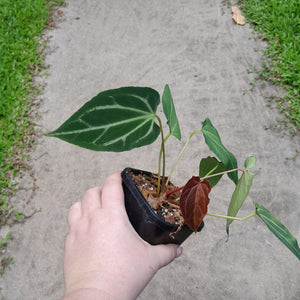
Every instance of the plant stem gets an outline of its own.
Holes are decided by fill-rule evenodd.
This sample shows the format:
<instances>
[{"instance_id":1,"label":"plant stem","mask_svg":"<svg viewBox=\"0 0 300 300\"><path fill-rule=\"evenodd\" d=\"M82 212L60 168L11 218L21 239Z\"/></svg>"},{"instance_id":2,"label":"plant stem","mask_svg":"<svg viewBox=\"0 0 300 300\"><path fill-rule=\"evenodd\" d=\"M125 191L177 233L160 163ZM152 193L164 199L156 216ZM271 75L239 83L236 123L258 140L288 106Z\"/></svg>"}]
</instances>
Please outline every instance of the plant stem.
<instances>
[{"instance_id":1,"label":"plant stem","mask_svg":"<svg viewBox=\"0 0 300 300\"><path fill-rule=\"evenodd\" d=\"M161 168L161 158L163 161L162 180L162 185L164 188L165 184L165 149L164 144L165 142L163 132L162 124L160 118L156 115L155 115L159 123L160 130L161 134L161 146L159 155L158 172L158 181L157 192L159 196L161 191L160 188L160 184L161 178L160 180ZM166 138L167 141L167 139L170 135L169 134Z\"/></svg>"},{"instance_id":2,"label":"plant stem","mask_svg":"<svg viewBox=\"0 0 300 300\"><path fill-rule=\"evenodd\" d=\"M240 218L227 216L215 214L207 213L208 216L210 216L222 218L233 220L242 221L246 220L256 215L257 214L256 211L255 212L243 218Z\"/></svg>"},{"instance_id":3,"label":"plant stem","mask_svg":"<svg viewBox=\"0 0 300 300\"><path fill-rule=\"evenodd\" d=\"M183 186L178 188L177 188L173 190L166 192L166 196L170 195L171 194L179 191L183 189L185 187Z\"/></svg>"},{"instance_id":4,"label":"plant stem","mask_svg":"<svg viewBox=\"0 0 300 300\"><path fill-rule=\"evenodd\" d=\"M164 138L164 144L166 142L171 135L171 132L167 133L169 134Z\"/></svg>"},{"instance_id":5,"label":"plant stem","mask_svg":"<svg viewBox=\"0 0 300 300\"><path fill-rule=\"evenodd\" d=\"M237 168L235 169L233 169L226 171L214 174L206 176L200 179L202 180L213 177L226 174L229 173L237 171L240 171L244 173L245 171L245 170Z\"/></svg>"},{"instance_id":6,"label":"plant stem","mask_svg":"<svg viewBox=\"0 0 300 300\"><path fill-rule=\"evenodd\" d=\"M200 131L202 131L202 129L198 129L193 132L192 133L189 137L180 153L179 154L175 162L172 167L166 183L167 186L168 184L168 183L170 180L172 174L177 164L183 153L187 147L189 142L194 134Z\"/></svg>"}]
</instances>

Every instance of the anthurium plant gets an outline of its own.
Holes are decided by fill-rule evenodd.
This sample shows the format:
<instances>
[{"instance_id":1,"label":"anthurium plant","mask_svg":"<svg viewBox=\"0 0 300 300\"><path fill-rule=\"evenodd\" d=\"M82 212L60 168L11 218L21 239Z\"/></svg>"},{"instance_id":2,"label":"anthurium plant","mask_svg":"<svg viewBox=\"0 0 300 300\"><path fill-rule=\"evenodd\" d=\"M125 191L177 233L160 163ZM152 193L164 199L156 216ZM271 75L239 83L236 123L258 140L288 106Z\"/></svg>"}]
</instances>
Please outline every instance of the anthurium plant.
<instances>
[{"instance_id":1,"label":"anthurium plant","mask_svg":"<svg viewBox=\"0 0 300 300\"><path fill-rule=\"evenodd\" d=\"M179 204L184 223L189 226L191 230L196 232L203 219L206 215L227 218L226 231L228 235L231 223L236 220L242 221L254 216L259 217L276 237L300 260L300 251L297 241L291 234L287 228L264 207L254 201L254 212L243 218L236 217L250 190L254 176L249 170L255 166L256 162L255 157L251 156L246 159L243 168L238 167L236 158L223 144L217 130L208 118L204 120L201 128L197 129L191 133L167 176L165 162L165 145L171 135L181 141L181 132L169 86L165 85L162 97L163 112L166 118L169 131L167 135L164 134L161 118L156 113L160 100L160 94L155 90L148 87L124 87L103 91L86 103L57 129L46 136L55 137L75 145L95 151L105 151L122 152L153 143L160 136L161 144L158 154L157 190L156 199L158 203L167 199L172 194L180 192L180 196L176 200ZM203 134L205 142L214 155L200 159L198 176L192 176L185 185L171 190L167 188L172 174L180 158L194 135L199 132ZM208 213L207 208L210 200L208 196L211 190L225 174L230 178L234 186L232 195L226 216Z\"/></svg>"}]
</instances>

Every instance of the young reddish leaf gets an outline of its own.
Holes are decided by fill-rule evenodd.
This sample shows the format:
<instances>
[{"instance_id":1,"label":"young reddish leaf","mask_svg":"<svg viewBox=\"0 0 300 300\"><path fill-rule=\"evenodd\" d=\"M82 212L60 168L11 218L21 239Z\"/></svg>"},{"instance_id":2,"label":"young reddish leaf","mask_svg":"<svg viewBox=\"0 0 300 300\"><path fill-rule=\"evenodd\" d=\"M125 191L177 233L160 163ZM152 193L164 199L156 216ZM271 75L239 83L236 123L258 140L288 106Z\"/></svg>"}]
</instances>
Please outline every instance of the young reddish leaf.
<instances>
[{"instance_id":1,"label":"young reddish leaf","mask_svg":"<svg viewBox=\"0 0 300 300\"><path fill-rule=\"evenodd\" d=\"M207 213L207 207L209 203L209 199L208 195L211 190L211 188L208 180L200 181L200 178L193 176L187 183L184 188L181 195L179 203L180 203L180 208L185 222L189 227L192 231L196 232L200 225L203 219Z\"/></svg>"}]
</instances>

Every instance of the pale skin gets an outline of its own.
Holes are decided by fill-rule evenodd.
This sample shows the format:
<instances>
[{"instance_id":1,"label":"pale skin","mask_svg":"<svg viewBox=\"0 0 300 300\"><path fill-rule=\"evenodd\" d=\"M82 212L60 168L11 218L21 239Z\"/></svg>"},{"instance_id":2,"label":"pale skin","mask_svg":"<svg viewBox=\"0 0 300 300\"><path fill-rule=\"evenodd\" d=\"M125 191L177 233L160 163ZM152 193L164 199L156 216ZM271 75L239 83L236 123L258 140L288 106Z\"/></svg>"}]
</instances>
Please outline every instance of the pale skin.
<instances>
[{"instance_id":1,"label":"pale skin","mask_svg":"<svg viewBox=\"0 0 300 300\"><path fill-rule=\"evenodd\" d=\"M68 221L70 232L66 239L65 245L64 264L65 292L64 300L84 299L88 300L105 299L116 299L120 300L135 299L149 282L159 269L168 264L181 255L182 248L172 244L152 246L140 238L131 225L126 213L120 172L116 172L106 179L103 187L92 188L86 192L82 201L74 203L68 212Z\"/></svg>"}]
</instances>

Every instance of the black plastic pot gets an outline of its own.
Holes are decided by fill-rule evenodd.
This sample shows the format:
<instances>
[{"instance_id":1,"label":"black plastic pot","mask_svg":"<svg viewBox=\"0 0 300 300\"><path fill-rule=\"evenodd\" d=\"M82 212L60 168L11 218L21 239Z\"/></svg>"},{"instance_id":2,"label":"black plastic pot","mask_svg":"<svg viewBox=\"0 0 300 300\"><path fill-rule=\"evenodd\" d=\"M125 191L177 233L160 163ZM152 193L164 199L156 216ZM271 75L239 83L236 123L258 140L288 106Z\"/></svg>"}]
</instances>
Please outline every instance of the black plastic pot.
<instances>
[{"instance_id":1,"label":"black plastic pot","mask_svg":"<svg viewBox=\"0 0 300 300\"><path fill-rule=\"evenodd\" d=\"M136 175L140 174L151 175L151 173L145 171L129 168L125 168L121 174L123 181L123 187L125 198L125 206L130 221L136 231L144 240L153 245L173 243L179 245L185 241L193 232L187 225L183 225L180 231L170 236L170 233L175 232L178 228L179 225L168 223L161 219L154 211L134 183L128 174L128 169ZM199 233L204 226L204 222L202 222L198 230Z\"/></svg>"}]
</instances>

